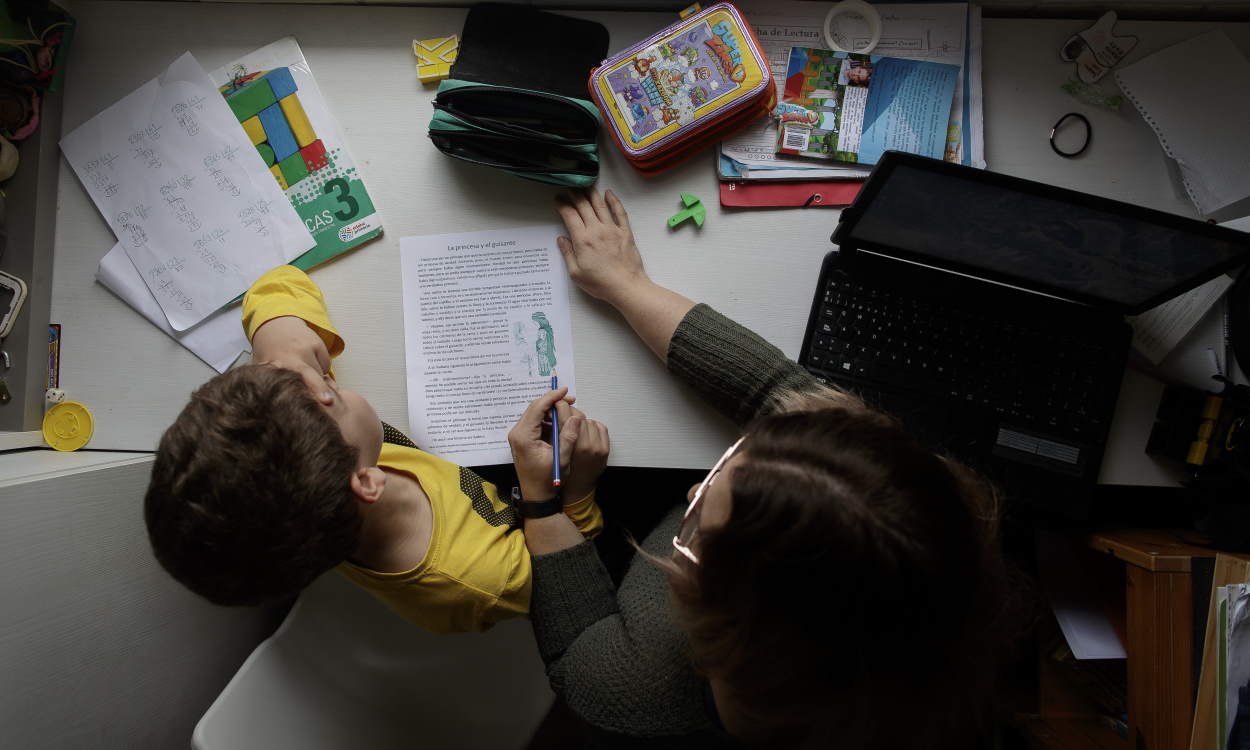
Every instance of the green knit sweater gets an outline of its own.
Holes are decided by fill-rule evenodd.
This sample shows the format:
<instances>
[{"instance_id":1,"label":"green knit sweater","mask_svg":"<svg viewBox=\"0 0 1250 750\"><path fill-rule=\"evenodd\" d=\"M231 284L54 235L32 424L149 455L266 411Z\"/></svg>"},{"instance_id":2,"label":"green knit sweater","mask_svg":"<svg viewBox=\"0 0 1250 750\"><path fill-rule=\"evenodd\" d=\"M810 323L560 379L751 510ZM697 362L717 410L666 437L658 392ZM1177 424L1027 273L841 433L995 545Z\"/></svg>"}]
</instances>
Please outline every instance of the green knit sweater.
<instances>
[{"instance_id":1,"label":"green knit sweater","mask_svg":"<svg viewBox=\"0 0 1250 750\"><path fill-rule=\"evenodd\" d=\"M707 682L691 665L686 636L676 620L664 571L637 555L617 590L589 541L557 553L534 556L531 613L534 632L554 690L596 731L598 747L697 748L731 747L736 744L721 730ZM769 396L783 390L810 390L815 382L806 371L760 337L704 305L697 305L683 318L670 343L666 366L722 413L742 425L769 408ZM671 542L684 511L684 499L674 498L674 507L640 545L647 553L666 558L672 553Z\"/></svg>"}]
</instances>

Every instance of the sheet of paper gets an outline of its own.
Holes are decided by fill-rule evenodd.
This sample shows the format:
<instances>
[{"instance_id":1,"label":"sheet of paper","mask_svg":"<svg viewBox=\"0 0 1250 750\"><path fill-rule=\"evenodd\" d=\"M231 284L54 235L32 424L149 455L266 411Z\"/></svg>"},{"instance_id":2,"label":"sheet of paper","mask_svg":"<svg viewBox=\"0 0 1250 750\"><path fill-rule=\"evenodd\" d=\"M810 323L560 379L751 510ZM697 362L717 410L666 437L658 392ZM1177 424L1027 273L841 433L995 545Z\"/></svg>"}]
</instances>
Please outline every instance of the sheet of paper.
<instances>
[{"instance_id":1,"label":"sheet of paper","mask_svg":"<svg viewBox=\"0 0 1250 750\"><path fill-rule=\"evenodd\" d=\"M559 384L576 391L576 372L572 347L566 266L555 241L564 228L552 225L505 230L400 238L400 256L404 304L404 329L410 425L415 442L427 451L468 466L511 462L506 436L529 402L549 389L552 371L558 371Z\"/></svg>"},{"instance_id":2,"label":"sheet of paper","mask_svg":"<svg viewBox=\"0 0 1250 750\"><path fill-rule=\"evenodd\" d=\"M872 54L926 60L963 66L968 5L944 2L940 4L904 4L881 6L883 26L882 40ZM768 59L777 87L777 101L781 101L791 46L824 47L822 28L829 4L797 0L756 0L738 4L755 32ZM780 162L791 168L827 167L806 159L776 155L776 124L767 118L723 141L724 154L751 166L759 167ZM967 142L962 129L962 77L957 87L949 122L951 135L955 143ZM961 161L963 152L953 154L948 151L947 160Z\"/></svg>"},{"instance_id":3,"label":"sheet of paper","mask_svg":"<svg viewBox=\"0 0 1250 750\"><path fill-rule=\"evenodd\" d=\"M1062 632L1075 659L1103 659L1126 658L1126 651L1107 614L1107 596L1081 567L1078 549L1070 541L1052 532L1038 531L1035 536L1039 580Z\"/></svg>"},{"instance_id":4,"label":"sheet of paper","mask_svg":"<svg viewBox=\"0 0 1250 750\"><path fill-rule=\"evenodd\" d=\"M174 330L186 330L245 291L259 275L298 256L315 243L210 78L188 52L158 76L61 139L62 151L136 267Z\"/></svg>"},{"instance_id":5,"label":"sheet of paper","mask_svg":"<svg viewBox=\"0 0 1250 750\"><path fill-rule=\"evenodd\" d=\"M1192 329L1233 284L1235 280L1226 275L1221 275L1130 320L1133 330L1132 344L1134 348L1157 366Z\"/></svg>"},{"instance_id":6,"label":"sheet of paper","mask_svg":"<svg viewBox=\"0 0 1250 750\"><path fill-rule=\"evenodd\" d=\"M156 300L123 248L119 243L113 247L99 263L96 277L98 281L172 338L220 373L226 371L242 353L250 351L250 346L243 329L238 306L230 305L215 312L195 326L183 332L176 331L171 327Z\"/></svg>"},{"instance_id":7,"label":"sheet of paper","mask_svg":"<svg viewBox=\"0 0 1250 750\"><path fill-rule=\"evenodd\" d=\"M1177 161L1187 193L1201 214L1206 215L1250 196L1250 171L1244 167L1250 160L1250 144L1243 135L1250 126L1250 63L1224 31L1216 30L1186 40L1115 71L1116 81L1154 131L1167 155ZM1218 71L1218 75L1193 76L1191 70Z\"/></svg>"}]
</instances>

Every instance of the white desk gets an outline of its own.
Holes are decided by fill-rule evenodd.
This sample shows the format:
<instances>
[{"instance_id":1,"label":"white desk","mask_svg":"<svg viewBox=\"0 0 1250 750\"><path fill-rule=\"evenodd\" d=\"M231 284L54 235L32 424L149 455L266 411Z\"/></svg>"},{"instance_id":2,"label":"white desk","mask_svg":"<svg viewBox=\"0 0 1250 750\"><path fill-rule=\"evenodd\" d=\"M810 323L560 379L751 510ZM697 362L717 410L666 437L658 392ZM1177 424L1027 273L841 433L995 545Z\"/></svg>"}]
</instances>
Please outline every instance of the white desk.
<instances>
[{"instance_id":1,"label":"white desk","mask_svg":"<svg viewBox=\"0 0 1250 750\"><path fill-rule=\"evenodd\" d=\"M433 92L416 81L409 42L456 31L462 26L464 10L390 7L94 2L73 8L79 20L66 89L64 127L67 132L142 83L188 48L210 70L286 34L297 36L382 215L386 236L314 272L348 347L335 366L341 380L368 397L384 420L407 427L397 250L400 236L502 228L556 221L550 188L452 161L433 150L425 135ZM655 279L748 325L792 356L797 356L819 265L838 214L830 209L731 212L719 209L710 152L654 179L642 179L604 142L601 186L617 190L627 205L649 271ZM1070 99L1058 89L1071 67L1058 61L1057 49L1082 22L993 20L985 22L987 158L993 169L1190 215L1193 207L1173 194L1156 141L1134 112L1101 113ZM90 448L150 450L195 387L213 372L94 282L95 265L114 240L73 173L62 163L54 274L53 321L63 324L61 383L73 399L89 404L98 422ZM732 428L671 379L612 310L574 290L572 297L580 405L612 427L614 465L688 467L709 466L732 436ZM1142 484L1169 481L1169 474L1139 455L1145 438L1140 428L1156 384L1129 376L1103 481ZM1095 125L1089 154L1076 161L1059 159L1046 144L1048 130L1061 113L1084 111ZM603 22L612 32L610 49L617 50L673 20L669 14L595 12L574 14ZM1209 28L1209 24L1124 24L1124 31L1147 35L1134 57ZM700 195L710 208L706 227L669 232L664 224L682 191ZM1243 49L1250 49L1250 24L1230 29Z\"/></svg>"}]
</instances>

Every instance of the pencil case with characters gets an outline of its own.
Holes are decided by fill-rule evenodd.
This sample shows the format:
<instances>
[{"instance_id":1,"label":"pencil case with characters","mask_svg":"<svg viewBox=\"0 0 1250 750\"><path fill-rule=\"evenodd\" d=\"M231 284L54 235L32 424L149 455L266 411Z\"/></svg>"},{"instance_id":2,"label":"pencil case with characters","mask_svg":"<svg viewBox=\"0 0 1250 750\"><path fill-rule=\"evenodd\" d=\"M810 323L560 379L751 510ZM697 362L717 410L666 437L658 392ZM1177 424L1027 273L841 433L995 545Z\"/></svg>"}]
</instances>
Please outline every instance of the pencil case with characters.
<instances>
[{"instance_id":1,"label":"pencil case with characters","mask_svg":"<svg viewBox=\"0 0 1250 750\"><path fill-rule=\"evenodd\" d=\"M477 5L470 10L462 34L460 48L449 78L440 83L434 102L434 111L428 135L436 147L448 156L479 165L493 167L527 179L559 185L580 187L592 184L599 174L597 136L601 120L596 106L585 98L585 75L606 52L608 35L601 24L509 5Z\"/></svg>"},{"instance_id":2,"label":"pencil case with characters","mask_svg":"<svg viewBox=\"0 0 1250 750\"><path fill-rule=\"evenodd\" d=\"M718 3L661 31L606 60L590 75L589 88L611 135L633 166L644 174L658 173L770 112L775 104L775 88L767 59L747 21L733 4Z\"/></svg>"}]
</instances>

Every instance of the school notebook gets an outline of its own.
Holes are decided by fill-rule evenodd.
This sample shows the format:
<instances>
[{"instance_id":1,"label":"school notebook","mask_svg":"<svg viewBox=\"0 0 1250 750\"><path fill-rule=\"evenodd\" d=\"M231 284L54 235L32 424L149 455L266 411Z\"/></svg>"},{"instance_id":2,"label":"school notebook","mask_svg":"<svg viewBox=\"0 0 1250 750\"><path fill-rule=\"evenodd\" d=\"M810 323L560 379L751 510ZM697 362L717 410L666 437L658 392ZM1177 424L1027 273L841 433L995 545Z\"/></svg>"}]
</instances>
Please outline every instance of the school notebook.
<instances>
[{"instance_id":1,"label":"school notebook","mask_svg":"<svg viewBox=\"0 0 1250 750\"><path fill-rule=\"evenodd\" d=\"M1212 31L1172 46L1114 73L1118 84L1153 130L1168 157L1175 160L1185 190L1201 214L1207 215L1250 195L1250 137L1250 64L1222 31Z\"/></svg>"}]
</instances>

